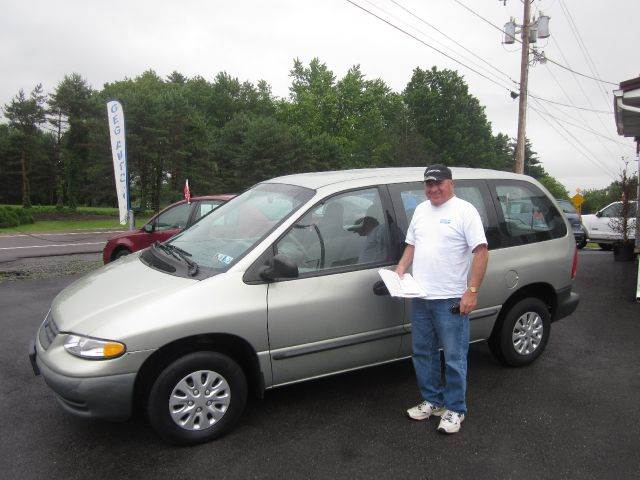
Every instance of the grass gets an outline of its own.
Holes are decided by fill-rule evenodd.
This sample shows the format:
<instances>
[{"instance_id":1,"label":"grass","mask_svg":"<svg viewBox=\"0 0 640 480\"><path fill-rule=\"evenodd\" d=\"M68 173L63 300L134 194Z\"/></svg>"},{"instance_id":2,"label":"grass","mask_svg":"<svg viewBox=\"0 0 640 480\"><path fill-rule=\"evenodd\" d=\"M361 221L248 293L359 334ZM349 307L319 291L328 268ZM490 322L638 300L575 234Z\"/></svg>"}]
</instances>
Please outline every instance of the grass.
<instances>
[{"instance_id":1,"label":"grass","mask_svg":"<svg viewBox=\"0 0 640 480\"><path fill-rule=\"evenodd\" d=\"M110 229L127 230L129 225L121 225L116 218L106 218L104 219L98 219L76 220L78 219L37 221L32 224L24 224L16 227L4 228L0 228L0 233L22 233L66 231L77 230ZM136 226L140 228L149 218L136 218Z\"/></svg>"},{"instance_id":2,"label":"grass","mask_svg":"<svg viewBox=\"0 0 640 480\"><path fill-rule=\"evenodd\" d=\"M118 220L119 210L113 207L78 207L72 210L67 207L60 211L53 205L33 205L30 209L36 223L31 224L24 224L14 227L0 228L0 233L14 233L55 232L75 230L90 230L99 229L128 230L128 225L121 225ZM136 226L142 226L154 213L153 211L136 213ZM21 208L21 205L5 205L7 206Z\"/></svg>"},{"instance_id":3,"label":"grass","mask_svg":"<svg viewBox=\"0 0 640 480\"><path fill-rule=\"evenodd\" d=\"M72 210L68 206L59 211L55 205L33 205L30 209L33 215L44 214L71 215L82 215L103 216L118 217L119 213L118 208L112 207L94 207L80 206ZM151 216L154 212L153 211L139 212L137 215ZM16 205L0 204L0 206L7 206L17 208L22 208L22 205Z\"/></svg>"}]
</instances>

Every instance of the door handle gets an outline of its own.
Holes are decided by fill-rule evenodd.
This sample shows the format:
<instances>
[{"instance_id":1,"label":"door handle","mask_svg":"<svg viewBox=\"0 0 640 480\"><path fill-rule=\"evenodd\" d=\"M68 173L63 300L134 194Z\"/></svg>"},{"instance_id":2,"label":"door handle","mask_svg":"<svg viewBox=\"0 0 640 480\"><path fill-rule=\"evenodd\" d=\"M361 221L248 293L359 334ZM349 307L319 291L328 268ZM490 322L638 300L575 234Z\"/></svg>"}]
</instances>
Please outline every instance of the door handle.
<instances>
[{"instance_id":1,"label":"door handle","mask_svg":"<svg viewBox=\"0 0 640 480\"><path fill-rule=\"evenodd\" d=\"M388 295L390 294L386 286L382 280L376 282L373 286L373 293L376 295L380 296L384 295Z\"/></svg>"}]
</instances>

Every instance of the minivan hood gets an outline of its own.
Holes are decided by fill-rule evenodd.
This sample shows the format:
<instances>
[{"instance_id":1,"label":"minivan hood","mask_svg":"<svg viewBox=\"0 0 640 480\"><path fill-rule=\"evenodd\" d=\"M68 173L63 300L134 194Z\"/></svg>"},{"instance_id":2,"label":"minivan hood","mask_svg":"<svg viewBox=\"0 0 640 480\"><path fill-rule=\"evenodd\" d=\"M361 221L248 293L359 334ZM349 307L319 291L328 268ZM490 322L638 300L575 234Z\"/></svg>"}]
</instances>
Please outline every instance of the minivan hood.
<instances>
[{"instance_id":1,"label":"minivan hood","mask_svg":"<svg viewBox=\"0 0 640 480\"><path fill-rule=\"evenodd\" d=\"M141 262L137 253L104 266L74 282L57 295L52 304L51 313L59 331L88 335L99 327L106 318L128 314L137 306L159 298L165 298L175 292L193 285L197 280L178 277L152 269Z\"/></svg>"}]
</instances>

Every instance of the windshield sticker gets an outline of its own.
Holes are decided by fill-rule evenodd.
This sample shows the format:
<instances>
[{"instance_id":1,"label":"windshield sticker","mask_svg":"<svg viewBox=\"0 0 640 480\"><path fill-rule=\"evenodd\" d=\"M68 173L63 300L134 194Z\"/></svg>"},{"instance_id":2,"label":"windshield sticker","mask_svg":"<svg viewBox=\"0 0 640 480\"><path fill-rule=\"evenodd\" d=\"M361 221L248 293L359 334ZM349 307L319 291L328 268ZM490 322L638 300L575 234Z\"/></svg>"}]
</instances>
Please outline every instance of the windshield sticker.
<instances>
[{"instance_id":1,"label":"windshield sticker","mask_svg":"<svg viewBox=\"0 0 640 480\"><path fill-rule=\"evenodd\" d=\"M221 253L217 253L216 256L217 260L227 265L231 263L233 261L233 257L228 256Z\"/></svg>"}]
</instances>

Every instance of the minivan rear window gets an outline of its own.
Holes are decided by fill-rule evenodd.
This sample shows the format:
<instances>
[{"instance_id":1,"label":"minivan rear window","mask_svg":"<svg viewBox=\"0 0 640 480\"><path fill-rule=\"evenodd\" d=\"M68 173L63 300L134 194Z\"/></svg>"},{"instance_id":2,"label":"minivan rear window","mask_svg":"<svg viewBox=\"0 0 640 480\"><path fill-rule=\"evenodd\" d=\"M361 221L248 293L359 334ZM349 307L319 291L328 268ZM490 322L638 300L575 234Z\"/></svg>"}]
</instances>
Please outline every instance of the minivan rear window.
<instances>
[{"instance_id":1,"label":"minivan rear window","mask_svg":"<svg viewBox=\"0 0 640 480\"><path fill-rule=\"evenodd\" d=\"M505 181L497 180L493 182L496 197L498 201L503 218L501 225L502 234L509 238L512 245L518 245L564 237L567 233L564 218L546 195L534 185L527 182L515 181Z\"/></svg>"}]
</instances>

